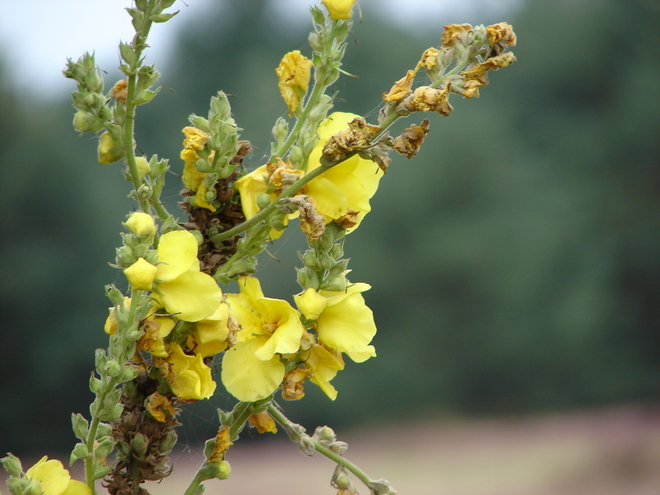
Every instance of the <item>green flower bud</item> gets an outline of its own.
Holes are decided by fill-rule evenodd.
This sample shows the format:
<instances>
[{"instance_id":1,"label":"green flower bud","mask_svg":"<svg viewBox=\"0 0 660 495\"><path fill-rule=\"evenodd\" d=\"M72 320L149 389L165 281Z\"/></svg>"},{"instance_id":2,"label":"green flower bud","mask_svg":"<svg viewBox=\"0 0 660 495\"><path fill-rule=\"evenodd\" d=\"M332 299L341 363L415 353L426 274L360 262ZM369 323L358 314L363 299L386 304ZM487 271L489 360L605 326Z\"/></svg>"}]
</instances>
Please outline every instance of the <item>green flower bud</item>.
<instances>
[{"instance_id":1,"label":"green flower bud","mask_svg":"<svg viewBox=\"0 0 660 495\"><path fill-rule=\"evenodd\" d=\"M284 119L280 117L276 122L275 126L273 127L272 132L273 136L278 143L284 142L288 134L289 130L288 122Z\"/></svg>"},{"instance_id":2,"label":"green flower bud","mask_svg":"<svg viewBox=\"0 0 660 495\"><path fill-rule=\"evenodd\" d=\"M101 392L102 386L102 382L94 376L92 372L89 383L89 388L94 394L98 394Z\"/></svg>"},{"instance_id":3,"label":"green flower bud","mask_svg":"<svg viewBox=\"0 0 660 495\"><path fill-rule=\"evenodd\" d=\"M96 132L100 131L103 127L103 125L97 121L93 115L83 110L79 110L74 117L73 124L76 130L83 132Z\"/></svg>"},{"instance_id":4,"label":"green flower bud","mask_svg":"<svg viewBox=\"0 0 660 495\"><path fill-rule=\"evenodd\" d=\"M271 200L270 195L262 192L261 192L257 194L256 201L257 205L259 208L261 210L267 207L271 202Z\"/></svg>"},{"instance_id":5,"label":"green flower bud","mask_svg":"<svg viewBox=\"0 0 660 495\"><path fill-rule=\"evenodd\" d=\"M23 484L22 495L43 495L44 491L42 486L40 482L34 479L28 478L23 478Z\"/></svg>"},{"instance_id":6,"label":"green flower bud","mask_svg":"<svg viewBox=\"0 0 660 495\"><path fill-rule=\"evenodd\" d=\"M159 451L165 453L170 452L176 444L178 439L178 434L174 431L170 431L167 435L164 440L162 440L159 446Z\"/></svg>"},{"instance_id":7,"label":"green flower bud","mask_svg":"<svg viewBox=\"0 0 660 495\"><path fill-rule=\"evenodd\" d=\"M86 442L89 429L89 423L82 415L78 413L74 413L72 416L72 428L76 437Z\"/></svg>"},{"instance_id":8,"label":"green flower bud","mask_svg":"<svg viewBox=\"0 0 660 495\"><path fill-rule=\"evenodd\" d=\"M342 454L348 449L348 445L346 442L340 441L335 441L337 442L333 442L330 446L330 449L334 452L338 454Z\"/></svg>"},{"instance_id":9,"label":"green flower bud","mask_svg":"<svg viewBox=\"0 0 660 495\"><path fill-rule=\"evenodd\" d=\"M346 278L343 274L339 274L326 282L322 284L321 289L330 291L339 292L345 292L347 284Z\"/></svg>"},{"instance_id":10,"label":"green flower bud","mask_svg":"<svg viewBox=\"0 0 660 495\"><path fill-rule=\"evenodd\" d=\"M138 258L133 249L127 246L124 246L120 248L116 248L116 263L122 268L126 268L132 265L136 262Z\"/></svg>"},{"instance_id":11,"label":"green flower bud","mask_svg":"<svg viewBox=\"0 0 660 495\"><path fill-rule=\"evenodd\" d=\"M95 66L94 69L88 71L85 78L85 85L90 92L97 93L102 93L104 85L103 80L99 73L98 69Z\"/></svg>"},{"instance_id":12,"label":"green flower bud","mask_svg":"<svg viewBox=\"0 0 660 495\"><path fill-rule=\"evenodd\" d=\"M302 163L303 159L303 153L301 148L297 146L292 146L289 153L288 157L295 168L299 168Z\"/></svg>"},{"instance_id":13,"label":"green flower bud","mask_svg":"<svg viewBox=\"0 0 660 495\"><path fill-rule=\"evenodd\" d=\"M74 448L71 454L74 457L78 459L85 459L90 456L90 454L86 444L81 443L77 443Z\"/></svg>"},{"instance_id":14,"label":"green flower bud","mask_svg":"<svg viewBox=\"0 0 660 495\"><path fill-rule=\"evenodd\" d=\"M139 456L141 456L145 454L149 446L149 441L147 437L141 433L136 433L131 442L131 446L134 452Z\"/></svg>"},{"instance_id":15,"label":"green flower bud","mask_svg":"<svg viewBox=\"0 0 660 495\"><path fill-rule=\"evenodd\" d=\"M319 260L316 254L313 250L308 250L302 255L302 260L306 267L309 267L315 270L319 270L321 267L319 263Z\"/></svg>"},{"instance_id":16,"label":"green flower bud","mask_svg":"<svg viewBox=\"0 0 660 495\"><path fill-rule=\"evenodd\" d=\"M111 164L116 162L123 158L123 151L117 146L109 132L105 131L101 136L99 140L98 153L98 161L102 164Z\"/></svg>"},{"instance_id":17,"label":"green flower bud","mask_svg":"<svg viewBox=\"0 0 660 495\"><path fill-rule=\"evenodd\" d=\"M150 164L148 160L144 156L140 156L135 159L136 164L138 171L139 178L142 179L150 174Z\"/></svg>"},{"instance_id":18,"label":"green flower bud","mask_svg":"<svg viewBox=\"0 0 660 495\"><path fill-rule=\"evenodd\" d=\"M320 254L319 258L319 262L322 268L328 270L332 269L335 265L336 264L335 260L331 256L324 254Z\"/></svg>"},{"instance_id":19,"label":"green flower bud","mask_svg":"<svg viewBox=\"0 0 660 495\"><path fill-rule=\"evenodd\" d=\"M7 456L1 459L0 460L5 470L13 477L20 478L22 471L22 466L20 461L17 457L10 453L8 453Z\"/></svg>"},{"instance_id":20,"label":"green flower bud","mask_svg":"<svg viewBox=\"0 0 660 495\"><path fill-rule=\"evenodd\" d=\"M109 455L115 447L116 443L111 437L106 437L96 446L95 450L95 454L97 458L103 458Z\"/></svg>"},{"instance_id":21,"label":"green flower bud","mask_svg":"<svg viewBox=\"0 0 660 495\"><path fill-rule=\"evenodd\" d=\"M311 268L305 267L297 270L297 280L300 286L304 289L312 288L318 291L319 285L319 280L317 274Z\"/></svg>"},{"instance_id":22,"label":"green flower bud","mask_svg":"<svg viewBox=\"0 0 660 495\"><path fill-rule=\"evenodd\" d=\"M211 98L211 113L210 118L213 119L214 117L222 120L226 120L231 118L231 108L228 99L226 95L223 91L218 91L217 96Z\"/></svg>"},{"instance_id":23,"label":"green flower bud","mask_svg":"<svg viewBox=\"0 0 660 495\"><path fill-rule=\"evenodd\" d=\"M122 372L122 368L120 364L114 359L110 359L106 362L105 367L105 371L108 375L112 377L116 377L120 375Z\"/></svg>"}]
</instances>

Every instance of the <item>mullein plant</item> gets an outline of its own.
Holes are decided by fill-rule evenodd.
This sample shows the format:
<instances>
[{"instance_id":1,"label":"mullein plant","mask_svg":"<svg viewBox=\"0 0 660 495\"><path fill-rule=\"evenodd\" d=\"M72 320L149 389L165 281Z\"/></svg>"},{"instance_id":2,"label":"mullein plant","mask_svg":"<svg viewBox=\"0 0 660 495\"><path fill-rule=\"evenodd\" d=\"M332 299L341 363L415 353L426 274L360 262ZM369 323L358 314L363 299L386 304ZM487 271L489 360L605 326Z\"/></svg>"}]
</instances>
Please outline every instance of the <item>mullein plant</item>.
<instances>
[{"instance_id":1,"label":"mullein plant","mask_svg":"<svg viewBox=\"0 0 660 495\"><path fill-rule=\"evenodd\" d=\"M366 283L349 281L344 246L347 235L357 229L371 208L370 202L386 172L392 150L412 159L430 130L428 117L392 137L387 131L397 119L419 113L451 114L450 96L477 97L488 81L489 72L513 63L516 37L510 25L445 25L440 46L426 49L417 63L382 96L383 104L374 124L357 115L332 111L333 99L326 91L339 77L355 0L322 0L325 8L311 7L310 57L297 50L286 54L275 71L289 115L276 120L267 163L248 173L242 164L252 145L241 138L226 95L221 91L211 99L208 117L190 115L190 125L183 128L182 208L188 218L179 220L163 206L160 197L170 163L159 156L138 156L134 130L136 107L148 103L158 94L159 71L145 63L144 50L151 25L169 21L177 14L166 12L176 0L137 0L127 10L136 33L131 42L119 44L124 77L106 93L101 71L89 53L68 62L63 74L78 83L73 95L75 129L98 134L98 159L101 164L123 163L122 171L132 186L133 213L127 216L114 266L126 275L127 290L106 286L111 305L105 326L110 345L95 352L95 369L88 384L95 395L88 415L72 414L73 431L78 440L68 462L84 461L85 482L73 480L60 461L44 457L24 473L20 461L10 453L2 459L13 495L88 495L97 492L97 479L110 494L147 494L142 482L162 479L172 473L167 458L177 441L178 412L187 403L211 398L218 387L211 370L219 367L221 384L238 401L232 411L218 411L220 425L216 436L205 443L205 459L184 494L202 494L205 480L230 476L226 453L246 425L262 432L276 432L278 423L305 454L321 453L337 464L330 483L343 495L358 493L353 476L363 482L372 494L395 494L388 481L372 479L342 455L347 447L328 426L319 427L312 436L287 418L275 399L300 400L309 381L334 401L338 392L331 383L348 358L358 363L377 356L372 340L377 332L373 314L365 302ZM309 244L296 271L301 291L288 301L266 297L256 276L258 255L296 219ZM237 280L239 293L227 293L222 287ZM420 71L425 72L424 84L415 84Z\"/></svg>"}]
</instances>

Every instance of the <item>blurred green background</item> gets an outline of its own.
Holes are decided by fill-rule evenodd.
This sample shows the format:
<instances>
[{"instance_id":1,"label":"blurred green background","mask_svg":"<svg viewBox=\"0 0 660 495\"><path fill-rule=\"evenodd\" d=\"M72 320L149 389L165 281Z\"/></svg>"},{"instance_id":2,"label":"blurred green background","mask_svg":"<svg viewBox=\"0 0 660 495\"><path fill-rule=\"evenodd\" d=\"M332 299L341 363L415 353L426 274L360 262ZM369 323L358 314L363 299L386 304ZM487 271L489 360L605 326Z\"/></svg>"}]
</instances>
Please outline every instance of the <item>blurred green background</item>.
<instances>
[{"instance_id":1,"label":"blurred green background","mask_svg":"<svg viewBox=\"0 0 660 495\"><path fill-rule=\"evenodd\" d=\"M350 364L334 381L340 396L333 404L311 384L303 401L285 404L292 418L311 428L318 424L347 425L452 416L524 414L636 402L656 402L660 397L660 127L660 10L654 1L584 1L529 0L504 19L475 11L470 18L451 16L409 32L387 24L365 4L362 23L354 24L344 68L360 78L343 77L333 88L339 110L364 114L374 122L381 94L415 64L424 48L438 45L443 24L511 22L518 36L517 63L493 74L479 99L452 101L455 110L448 118L432 115L431 131L418 156L411 161L395 156L364 224L346 240L352 280L373 285L366 297L380 330L374 342L379 356L358 366ZM0 65L0 203L3 211L0 250L0 398L0 453L24 454L65 451L74 445L69 418L72 411L86 413L92 395L86 390L95 348L106 346L102 328L107 312L104 283L124 284L122 275L108 266L120 241L121 222L133 206L126 198L129 188L116 166L98 165L94 136L79 137L70 124L73 114L68 94L45 102L9 85L12 75ZM256 169L268 151L271 126L287 110L279 95L274 69L285 52L298 48L307 53L308 25L284 27L268 15L265 2L253 0L213 9L183 29L162 80L167 89L138 112L138 146L143 153L171 157L172 171L180 173L181 131L190 113L206 114L210 97L220 89L230 94L236 120L256 148L246 165ZM282 263L263 257L259 274L269 296L287 298L299 290L295 282L296 249L305 249L294 227L270 249ZM192 406L182 420L201 423L200 441L213 434L214 407L228 407L232 400L221 390L209 403ZM180 186L173 175L164 198L174 210ZM119 78L114 67L108 67L108 88ZM401 128L420 118L404 120Z\"/></svg>"}]
</instances>

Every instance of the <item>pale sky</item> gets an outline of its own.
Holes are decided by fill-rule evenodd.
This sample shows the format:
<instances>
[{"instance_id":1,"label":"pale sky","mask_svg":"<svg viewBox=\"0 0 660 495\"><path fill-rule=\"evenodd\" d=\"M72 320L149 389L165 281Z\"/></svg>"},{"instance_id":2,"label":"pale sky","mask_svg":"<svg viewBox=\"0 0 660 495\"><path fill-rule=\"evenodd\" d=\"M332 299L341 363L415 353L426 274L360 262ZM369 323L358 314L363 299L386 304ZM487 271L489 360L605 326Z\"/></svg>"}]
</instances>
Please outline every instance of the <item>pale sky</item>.
<instances>
[{"instance_id":1,"label":"pale sky","mask_svg":"<svg viewBox=\"0 0 660 495\"><path fill-rule=\"evenodd\" d=\"M133 33L129 15L123 9L132 5L131 0L0 0L0 58L5 66L5 72L10 74L13 86L38 91L46 96L71 90L71 83L60 74L68 58L76 59L86 51L94 51L100 68L114 68L118 66L117 44L121 40L130 42ZM506 15L521 4L522 0L360 0L360 5L375 7L377 11L392 22L407 28L437 25L439 34L449 14L452 18L449 22L473 22L482 13ZM218 4L226 3L219 0L182 0L177 0L169 11L180 10L179 15L167 23L155 25L150 34L150 45L154 47L147 52L148 61L163 70L177 30L193 21ZM309 6L321 0L272 0L273 15L283 22L298 23L309 23ZM229 1L250 1L246 0L224 0Z\"/></svg>"}]
</instances>

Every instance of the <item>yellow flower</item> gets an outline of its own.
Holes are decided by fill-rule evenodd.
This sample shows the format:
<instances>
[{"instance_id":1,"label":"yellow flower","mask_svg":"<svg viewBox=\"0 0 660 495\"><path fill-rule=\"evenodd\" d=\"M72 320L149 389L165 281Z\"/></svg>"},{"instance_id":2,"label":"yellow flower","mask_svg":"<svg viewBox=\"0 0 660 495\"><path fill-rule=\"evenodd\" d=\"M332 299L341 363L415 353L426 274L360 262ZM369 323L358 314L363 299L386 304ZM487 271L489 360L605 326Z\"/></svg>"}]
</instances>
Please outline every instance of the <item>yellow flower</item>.
<instances>
[{"instance_id":1,"label":"yellow flower","mask_svg":"<svg viewBox=\"0 0 660 495\"><path fill-rule=\"evenodd\" d=\"M312 370L311 381L317 385L331 400L335 400L337 396L337 391L329 382L336 376L337 372L344 369L344 363L339 352L338 356L329 351L324 347L320 345L314 345L310 350L309 356L303 365Z\"/></svg>"},{"instance_id":2,"label":"yellow flower","mask_svg":"<svg viewBox=\"0 0 660 495\"><path fill-rule=\"evenodd\" d=\"M235 184L241 198L242 209L247 221L255 216L260 210L257 202L257 198L260 193L266 193L268 189L268 183L269 177L267 165L263 165L257 169L241 177ZM276 240L282 235L283 231L274 229L271 229L269 236L271 240ZM270 193L271 202L277 198L277 194Z\"/></svg>"},{"instance_id":3,"label":"yellow flower","mask_svg":"<svg viewBox=\"0 0 660 495\"><path fill-rule=\"evenodd\" d=\"M222 292L212 277L200 271L197 255L198 247L196 238L192 233L183 230L166 233L161 236L157 250L158 256L158 262L156 275L157 285L153 297L164 306L167 311L182 320L193 322L207 318L215 313L222 299Z\"/></svg>"},{"instance_id":4,"label":"yellow flower","mask_svg":"<svg viewBox=\"0 0 660 495\"><path fill-rule=\"evenodd\" d=\"M320 343L330 349L345 353L355 362L362 362L376 355L374 347L370 343L376 333L376 328L372 311L367 307L361 293L371 288L368 284L359 283L349 286L345 292L338 292L322 291L318 294L326 299L326 304L316 319L315 326ZM314 289L308 289L302 297L295 299L299 309L305 316L315 314L318 310L317 298L305 294Z\"/></svg>"},{"instance_id":5,"label":"yellow flower","mask_svg":"<svg viewBox=\"0 0 660 495\"><path fill-rule=\"evenodd\" d=\"M288 53L283 57L276 71L279 81L278 86L282 96L289 110L290 118L300 106L302 98L307 91L310 79L312 63L307 57L303 56L299 50L295 50Z\"/></svg>"},{"instance_id":6,"label":"yellow flower","mask_svg":"<svg viewBox=\"0 0 660 495\"><path fill-rule=\"evenodd\" d=\"M197 152L205 148L209 135L205 132L194 127L189 126L182 130L185 136L183 143L184 147L180 154L181 159L184 160L184 168L182 177L182 181L186 187L196 194L190 198L190 203L196 207L205 208L215 212L217 208L206 201L206 194L208 190L204 184L204 180L208 174L200 171L196 168L195 164L199 159ZM212 161L214 154L212 150L208 158Z\"/></svg>"},{"instance_id":7,"label":"yellow flower","mask_svg":"<svg viewBox=\"0 0 660 495\"><path fill-rule=\"evenodd\" d=\"M143 212L134 212L124 224L131 233L144 237L149 235L153 235L156 231L155 221L151 215Z\"/></svg>"},{"instance_id":8,"label":"yellow flower","mask_svg":"<svg viewBox=\"0 0 660 495\"><path fill-rule=\"evenodd\" d=\"M46 455L33 466L25 473L27 477L39 482L43 491L42 495L91 495L91 490L85 483L76 480L72 480L69 472L65 469L60 461L54 459L48 460Z\"/></svg>"},{"instance_id":9,"label":"yellow flower","mask_svg":"<svg viewBox=\"0 0 660 495\"><path fill-rule=\"evenodd\" d=\"M170 373L168 378L172 392L180 398L186 400L198 400L207 399L211 397L215 391L216 385L211 376L211 369L204 364L202 356L197 355L193 356L186 355L178 344L169 344L169 355L167 359L170 364Z\"/></svg>"},{"instance_id":10,"label":"yellow flower","mask_svg":"<svg viewBox=\"0 0 660 495\"><path fill-rule=\"evenodd\" d=\"M191 150L200 151L204 149L209 138L209 134L195 127L189 126L182 130L185 136L183 143L184 148Z\"/></svg>"},{"instance_id":11,"label":"yellow flower","mask_svg":"<svg viewBox=\"0 0 660 495\"><path fill-rule=\"evenodd\" d=\"M280 355L298 352L304 331L298 312L285 301L264 297L258 280L254 277L239 278L240 294L226 294L232 315L241 323L241 329L237 334L237 344L226 351L223 360L222 379L228 391L241 401L255 401L266 397L274 392L282 381L285 371L284 365L280 360Z\"/></svg>"},{"instance_id":12,"label":"yellow flower","mask_svg":"<svg viewBox=\"0 0 660 495\"><path fill-rule=\"evenodd\" d=\"M331 19L333 20L346 19L350 19L351 15L351 11L353 6L357 0L322 0L322 2L328 11Z\"/></svg>"},{"instance_id":13,"label":"yellow flower","mask_svg":"<svg viewBox=\"0 0 660 495\"><path fill-rule=\"evenodd\" d=\"M167 357L168 353L165 345L164 338L168 336L174 328L176 323L172 318L155 315L150 315L147 319L144 325L144 334L139 340L137 346L138 350L142 350L150 353L155 356L162 357Z\"/></svg>"},{"instance_id":14,"label":"yellow flower","mask_svg":"<svg viewBox=\"0 0 660 495\"><path fill-rule=\"evenodd\" d=\"M154 279L158 268L147 261L143 258L139 258L134 264L124 270L124 273L128 280L133 290L151 290Z\"/></svg>"},{"instance_id":15,"label":"yellow flower","mask_svg":"<svg viewBox=\"0 0 660 495\"><path fill-rule=\"evenodd\" d=\"M338 165L334 166L306 185L303 189L304 193L315 199L317 212L324 215L327 223L334 220L340 220L354 212L358 212L354 219L355 223L349 230L349 232L357 228L364 217L371 209L369 201L376 191L383 172L374 161L362 158L357 154ZM349 128L348 123L358 116L350 113L336 112L320 123L317 132L320 140L310 154L307 172L313 170L321 165L320 161L324 145L332 135Z\"/></svg>"},{"instance_id":16,"label":"yellow flower","mask_svg":"<svg viewBox=\"0 0 660 495\"><path fill-rule=\"evenodd\" d=\"M119 308L114 306L109 308L109 312L108 316L104 325L104 332L110 335L114 335L118 329L119 325L116 318L115 311ZM131 298L124 296L124 305L125 309L130 308Z\"/></svg>"}]
</instances>

